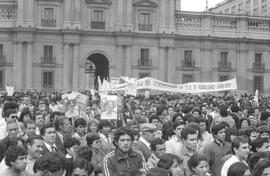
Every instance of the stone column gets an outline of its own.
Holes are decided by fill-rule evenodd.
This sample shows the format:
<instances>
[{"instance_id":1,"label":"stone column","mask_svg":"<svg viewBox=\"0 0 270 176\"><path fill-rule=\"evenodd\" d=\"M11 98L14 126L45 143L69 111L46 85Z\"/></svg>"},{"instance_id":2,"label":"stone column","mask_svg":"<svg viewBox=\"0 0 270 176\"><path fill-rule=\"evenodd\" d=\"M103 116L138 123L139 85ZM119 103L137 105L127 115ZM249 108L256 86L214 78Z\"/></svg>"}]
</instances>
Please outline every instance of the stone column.
<instances>
[{"instance_id":1,"label":"stone column","mask_svg":"<svg viewBox=\"0 0 270 176\"><path fill-rule=\"evenodd\" d=\"M167 1L166 0L162 0L161 3L160 8L161 6L160 11L161 11L160 14L160 18L159 16L160 22L160 27L159 25L160 29L160 33L163 33L165 31L166 33L166 10L167 4L166 6Z\"/></svg>"},{"instance_id":2,"label":"stone column","mask_svg":"<svg viewBox=\"0 0 270 176\"><path fill-rule=\"evenodd\" d=\"M127 21L126 25L128 30L132 30L133 26L132 17L133 16L132 13L133 13L132 9L133 5L132 0L127 0L127 14L125 15L127 15L126 19L127 17Z\"/></svg>"},{"instance_id":3,"label":"stone column","mask_svg":"<svg viewBox=\"0 0 270 176\"><path fill-rule=\"evenodd\" d=\"M70 27L70 23L71 21L70 17L71 11L71 1L69 0L65 0L64 3L64 23L63 27L65 28Z\"/></svg>"},{"instance_id":4,"label":"stone column","mask_svg":"<svg viewBox=\"0 0 270 176\"><path fill-rule=\"evenodd\" d=\"M81 20L80 22L81 18L80 20L81 6L81 0L74 0L75 5L74 6L74 25L75 29L78 28L76 29L81 29Z\"/></svg>"},{"instance_id":5,"label":"stone column","mask_svg":"<svg viewBox=\"0 0 270 176\"><path fill-rule=\"evenodd\" d=\"M176 67L176 63L175 52L175 48L169 48L168 55L168 76L167 80L171 83L175 83L176 79L175 81Z\"/></svg>"},{"instance_id":6,"label":"stone column","mask_svg":"<svg viewBox=\"0 0 270 176\"><path fill-rule=\"evenodd\" d=\"M181 0L176 0L176 5L175 10L180 11L181 9Z\"/></svg>"},{"instance_id":7,"label":"stone column","mask_svg":"<svg viewBox=\"0 0 270 176\"><path fill-rule=\"evenodd\" d=\"M170 31L168 32L173 33L175 33L175 2L174 0L170 0L169 2L170 6L169 4L169 9L167 10L169 10L168 14L169 12L169 18L168 16L169 20L169 25Z\"/></svg>"},{"instance_id":8,"label":"stone column","mask_svg":"<svg viewBox=\"0 0 270 176\"><path fill-rule=\"evenodd\" d=\"M35 7L34 9L34 4L33 0L27 0L28 5L27 8L28 16L27 14L28 18L28 26L30 26L34 27L34 11Z\"/></svg>"},{"instance_id":9,"label":"stone column","mask_svg":"<svg viewBox=\"0 0 270 176\"><path fill-rule=\"evenodd\" d=\"M32 55L33 49L32 51L33 46L32 42L28 42L27 44L27 48L26 63L26 87L27 89L31 89L32 87L32 67L33 69L32 64Z\"/></svg>"},{"instance_id":10,"label":"stone column","mask_svg":"<svg viewBox=\"0 0 270 176\"><path fill-rule=\"evenodd\" d=\"M117 20L118 18L117 23L118 29L122 29L123 23L123 0L118 0L118 6L117 10L118 8L117 15Z\"/></svg>"},{"instance_id":11,"label":"stone column","mask_svg":"<svg viewBox=\"0 0 270 176\"><path fill-rule=\"evenodd\" d=\"M160 47L159 50L159 72L158 70L159 80L160 80L164 81L165 79L165 74L164 74L166 69L165 68L165 49L164 47Z\"/></svg>"},{"instance_id":12,"label":"stone column","mask_svg":"<svg viewBox=\"0 0 270 176\"><path fill-rule=\"evenodd\" d=\"M66 92L67 89L68 91L70 87L69 82L70 69L69 65L70 67L69 60L70 60L69 57L70 45L67 43L65 43L64 46L63 61L63 88Z\"/></svg>"},{"instance_id":13,"label":"stone column","mask_svg":"<svg viewBox=\"0 0 270 176\"><path fill-rule=\"evenodd\" d=\"M201 69L200 81L205 82L203 81L209 82L209 80L212 80L212 76L213 60L212 55L213 51L214 50L208 47L206 47L201 49L202 58L200 66L199 66ZM198 61L195 61L195 66L199 64ZM195 58L194 56L193 58Z\"/></svg>"},{"instance_id":14,"label":"stone column","mask_svg":"<svg viewBox=\"0 0 270 176\"><path fill-rule=\"evenodd\" d=\"M15 89L22 89L23 87L23 66L22 68L23 62L23 44L22 42L18 42L17 45L17 55L15 59L17 60L14 62L14 66L15 70L14 69L15 79Z\"/></svg>"},{"instance_id":15,"label":"stone column","mask_svg":"<svg viewBox=\"0 0 270 176\"><path fill-rule=\"evenodd\" d=\"M125 72L125 76L129 76L130 78L131 74L131 57L132 57L131 53L132 55L131 46L127 46L126 51L126 61Z\"/></svg>"},{"instance_id":16,"label":"stone column","mask_svg":"<svg viewBox=\"0 0 270 176\"><path fill-rule=\"evenodd\" d=\"M73 77L72 81L73 85L72 88L73 86L73 90L78 90L79 86L79 54L78 49L79 51L79 46L78 44L74 44L73 51Z\"/></svg>"},{"instance_id":17,"label":"stone column","mask_svg":"<svg viewBox=\"0 0 270 176\"><path fill-rule=\"evenodd\" d=\"M121 75L122 69L122 63L121 63L123 55L122 57L122 46L120 45L119 44L116 48L116 76L122 76L124 75Z\"/></svg>"},{"instance_id":18,"label":"stone column","mask_svg":"<svg viewBox=\"0 0 270 176\"><path fill-rule=\"evenodd\" d=\"M17 14L17 18L16 25L17 27L23 24L24 12L24 4L25 4L24 0L20 0L18 1Z\"/></svg>"}]
</instances>

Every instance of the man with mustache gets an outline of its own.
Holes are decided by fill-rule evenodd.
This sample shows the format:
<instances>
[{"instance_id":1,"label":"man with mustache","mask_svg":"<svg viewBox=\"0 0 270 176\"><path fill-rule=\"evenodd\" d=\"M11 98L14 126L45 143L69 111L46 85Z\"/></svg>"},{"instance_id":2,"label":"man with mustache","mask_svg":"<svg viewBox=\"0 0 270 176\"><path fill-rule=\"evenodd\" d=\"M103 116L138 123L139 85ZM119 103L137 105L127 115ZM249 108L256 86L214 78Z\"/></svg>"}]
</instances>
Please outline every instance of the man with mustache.
<instances>
[{"instance_id":1,"label":"man with mustache","mask_svg":"<svg viewBox=\"0 0 270 176\"><path fill-rule=\"evenodd\" d=\"M135 152L132 148L132 144L134 140L134 136L131 130L130 130L126 128L119 128L115 133L113 142L116 148L115 150L107 154L104 158L103 165L104 171L104 175L107 176L123 175L124 176L129 175L138 176L142 174L142 173L146 171L146 164L142 154Z\"/></svg>"}]
</instances>

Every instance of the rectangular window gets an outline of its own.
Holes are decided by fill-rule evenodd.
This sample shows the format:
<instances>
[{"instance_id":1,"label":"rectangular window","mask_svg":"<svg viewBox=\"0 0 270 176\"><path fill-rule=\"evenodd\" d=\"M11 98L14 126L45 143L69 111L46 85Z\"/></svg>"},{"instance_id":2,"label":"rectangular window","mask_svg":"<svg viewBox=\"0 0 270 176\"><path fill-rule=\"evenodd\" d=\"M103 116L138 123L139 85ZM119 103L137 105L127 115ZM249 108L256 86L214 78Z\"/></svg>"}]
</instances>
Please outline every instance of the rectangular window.
<instances>
[{"instance_id":1,"label":"rectangular window","mask_svg":"<svg viewBox=\"0 0 270 176\"><path fill-rule=\"evenodd\" d=\"M258 8L255 8L254 11L254 15L258 15Z\"/></svg>"},{"instance_id":2,"label":"rectangular window","mask_svg":"<svg viewBox=\"0 0 270 176\"><path fill-rule=\"evenodd\" d=\"M4 71L0 71L0 89L5 89L4 76Z\"/></svg>"},{"instance_id":3,"label":"rectangular window","mask_svg":"<svg viewBox=\"0 0 270 176\"><path fill-rule=\"evenodd\" d=\"M239 12L243 11L243 3L239 3L238 6L238 10Z\"/></svg>"},{"instance_id":4,"label":"rectangular window","mask_svg":"<svg viewBox=\"0 0 270 176\"><path fill-rule=\"evenodd\" d=\"M43 82L43 88L46 89L53 89L54 87L54 76L52 71L45 71L47 72L43 72L43 80L42 78Z\"/></svg>"},{"instance_id":5,"label":"rectangular window","mask_svg":"<svg viewBox=\"0 0 270 176\"><path fill-rule=\"evenodd\" d=\"M187 64L192 64L192 51L190 50L185 50L184 53L184 62Z\"/></svg>"},{"instance_id":6,"label":"rectangular window","mask_svg":"<svg viewBox=\"0 0 270 176\"><path fill-rule=\"evenodd\" d=\"M254 76L254 93L257 89L260 93L263 93L264 81L264 80L263 76Z\"/></svg>"},{"instance_id":7,"label":"rectangular window","mask_svg":"<svg viewBox=\"0 0 270 176\"><path fill-rule=\"evenodd\" d=\"M231 7L231 13L236 13L236 6L232 6L234 7Z\"/></svg>"},{"instance_id":8,"label":"rectangular window","mask_svg":"<svg viewBox=\"0 0 270 176\"><path fill-rule=\"evenodd\" d=\"M94 10L92 15L91 28L94 29L105 29L105 24L104 11L102 10Z\"/></svg>"},{"instance_id":9,"label":"rectangular window","mask_svg":"<svg viewBox=\"0 0 270 176\"><path fill-rule=\"evenodd\" d=\"M93 21L98 22L104 22L104 14L102 10L94 10Z\"/></svg>"},{"instance_id":10,"label":"rectangular window","mask_svg":"<svg viewBox=\"0 0 270 176\"><path fill-rule=\"evenodd\" d=\"M254 0L254 5L257 5L258 4L258 0Z\"/></svg>"},{"instance_id":11,"label":"rectangular window","mask_svg":"<svg viewBox=\"0 0 270 176\"><path fill-rule=\"evenodd\" d=\"M150 60L149 57L149 49L143 48L142 47L141 52L140 65L145 66L143 65L147 66L145 65L150 65L149 60Z\"/></svg>"},{"instance_id":12,"label":"rectangular window","mask_svg":"<svg viewBox=\"0 0 270 176\"><path fill-rule=\"evenodd\" d=\"M263 5L262 8L262 13L267 13L267 5Z\"/></svg>"},{"instance_id":13,"label":"rectangular window","mask_svg":"<svg viewBox=\"0 0 270 176\"><path fill-rule=\"evenodd\" d=\"M265 3L267 2L267 0L263 0L260 2Z\"/></svg>"},{"instance_id":14,"label":"rectangular window","mask_svg":"<svg viewBox=\"0 0 270 176\"><path fill-rule=\"evenodd\" d=\"M229 13L229 8L224 10L226 11L225 12L226 14Z\"/></svg>"},{"instance_id":15,"label":"rectangular window","mask_svg":"<svg viewBox=\"0 0 270 176\"><path fill-rule=\"evenodd\" d=\"M44 19L47 20L54 20L54 9L52 8L45 8L44 11Z\"/></svg>"},{"instance_id":16,"label":"rectangular window","mask_svg":"<svg viewBox=\"0 0 270 176\"><path fill-rule=\"evenodd\" d=\"M43 63L53 63L53 46L49 45L45 45L43 49Z\"/></svg>"},{"instance_id":17,"label":"rectangular window","mask_svg":"<svg viewBox=\"0 0 270 176\"><path fill-rule=\"evenodd\" d=\"M260 65L262 62L262 54L260 53L255 53L255 64L256 64Z\"/></svg>"},{"instance_id":18,"label":"rectangular window","mask_svg":"<svg viewBox=\"0 0 270 176\"><path fill-rule=\"evenodd\" d=\"M182 81L182 83L185 83L194 82L194 76L191 74L183 74Z\"/></svg>"},{"instance_id":19,"label":"rectangular window","mask_svg":"<svg viewBox=\"0 0 270 176\"><path fill-rule=\"evenodd\" d=\"M3 44L0 44L0 58L3 57L4 53L3 48Z\"/></svg>"},{"instance_id":20,"label":"rectangular window","mask_svg":"<svg viewBox=\"0 0 270 176\"><path fill-rule=\"evenodd\" d=\"M151 15L149 12L142 12L141 14L140 12L140 17L139 30L142 31L152 31Z\"/></svg>"},{"instance_id":21,"label":"rectangular window","mask_svg":"<svg viewBox=\"0 0 270 176\"><path fill-rule=\"evenodd\" d=\"M144 24L150 24L150 13L141 13L141 23Z\"/></svg>"},{"instance_id":22,"label":"rectangular window","mask_svg":"<svg viewBox=\"0 0 270 176\"><path fill-rule=\"evenodd\" d=\"M229 80L229 76L225 75L221 75L223 76L219 76L219 81L225 81Z\"/></svg>"},{"instance_id":23,"label":"rectangular window","mask_svg":"<svg viewBox=\"0 0 270 176\"><path fill-rule=\"evenodd\" d=\"M221 52L221 63L227 64L228 62L228 52Z\"/></svg>"},{"instance_id":24,"label":"rectangular window","mask_svg":"<svg viewBox=\"0 0 270 176\"><path fill-rule=\"evenodd\" d=\"M56 21L54 15L54 8L44 8L44 18L42 20L42 26L47 27L56 27Z\"/></svg>"},{"instance_id":25,"label":"rectangular window","mask_svg":"<svg viewBox=\"0 0 270 176\"><path fill-rule=\"evenodd\" d=\"M139 73L139 79L147 77L151 77L151 73Z\"/></svg>"}]
</instances>

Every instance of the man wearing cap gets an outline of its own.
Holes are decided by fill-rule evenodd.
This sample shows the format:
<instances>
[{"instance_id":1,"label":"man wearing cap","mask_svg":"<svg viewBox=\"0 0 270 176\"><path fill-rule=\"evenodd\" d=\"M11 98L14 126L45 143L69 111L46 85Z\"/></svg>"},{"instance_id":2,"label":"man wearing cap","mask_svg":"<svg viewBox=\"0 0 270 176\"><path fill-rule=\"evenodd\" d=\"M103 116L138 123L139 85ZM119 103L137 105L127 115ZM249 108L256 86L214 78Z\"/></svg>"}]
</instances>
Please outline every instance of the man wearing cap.
<instances>
[{"instance_id":1,"label":"man wearing cap","mask_svg":"<svg viewBox=\"0 0 270 176\"><path fill-rule=\"evenodd\" d=\"M154 137L155 133L154 133L157 129L156 125L149 123L143 123L141 126L140 133L141 131L141 136L137 144L137 145L136 149L141 152L144 155L146 162L151 155L152 153L150 146L151 141L155 138Z\"/></svg>"}]
</instances>

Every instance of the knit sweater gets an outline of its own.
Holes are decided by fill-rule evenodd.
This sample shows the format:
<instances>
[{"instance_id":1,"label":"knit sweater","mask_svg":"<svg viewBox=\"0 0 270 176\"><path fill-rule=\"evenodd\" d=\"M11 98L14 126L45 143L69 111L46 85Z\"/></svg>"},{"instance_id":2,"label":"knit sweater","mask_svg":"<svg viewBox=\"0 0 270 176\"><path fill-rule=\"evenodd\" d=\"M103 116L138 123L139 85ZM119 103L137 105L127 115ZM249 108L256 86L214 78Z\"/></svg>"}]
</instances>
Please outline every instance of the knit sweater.
<instances>
[{"instance_id":1,"label":"knit sweater","mask_svg":"<svg viewBox=\"0 0 270 176\"><path fill-rule=\"evenodd\" d=\"M215 140L207 146L205 147L202 154L204 154L207 158L209 162L211 172L214 174L216 174L218 170L221 159L223 157L228 154L231 150L229 146L225 144L226 145L221 145L221 143Z\"/></svg>"}]
</instances>

